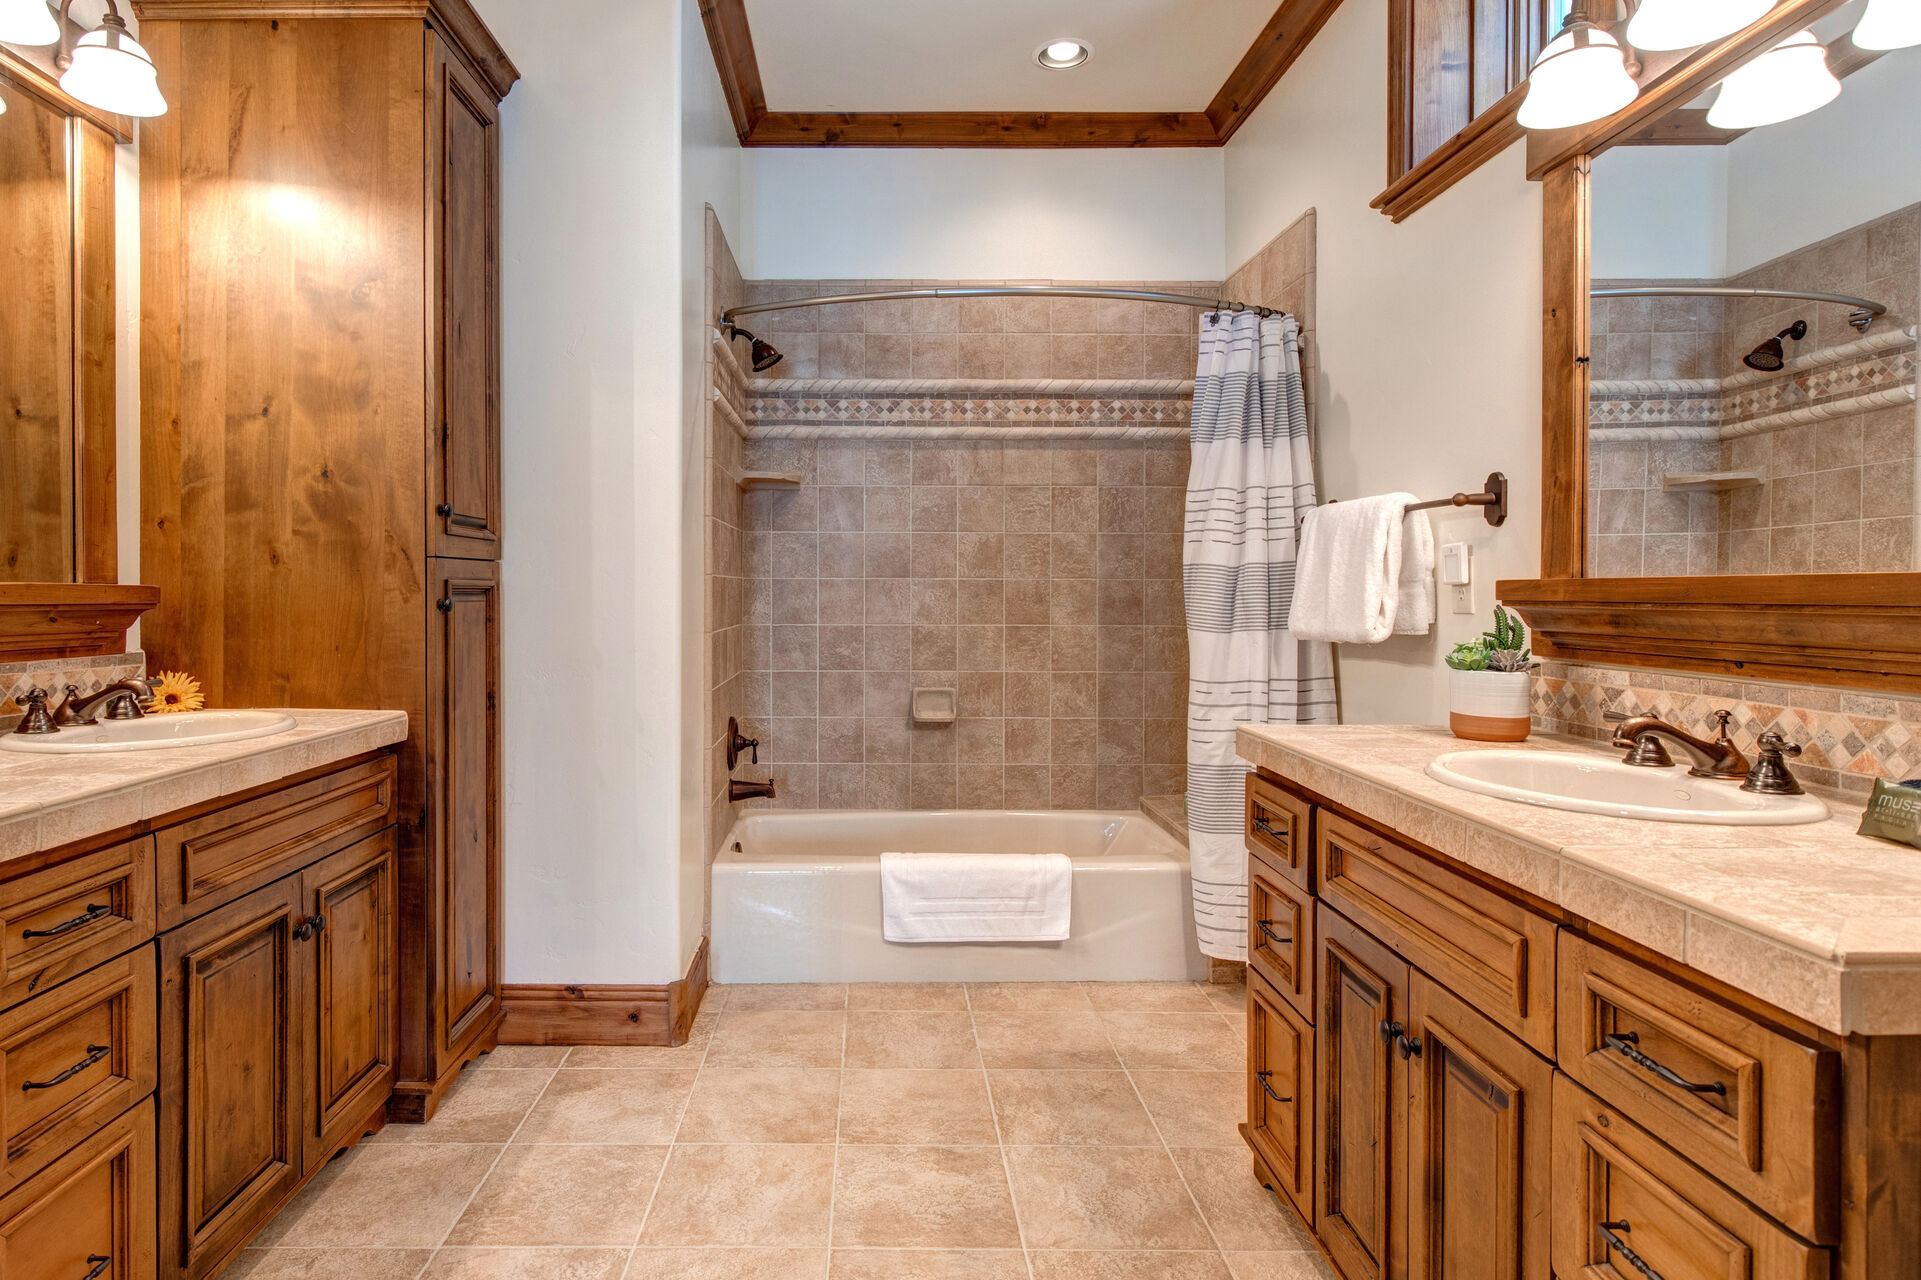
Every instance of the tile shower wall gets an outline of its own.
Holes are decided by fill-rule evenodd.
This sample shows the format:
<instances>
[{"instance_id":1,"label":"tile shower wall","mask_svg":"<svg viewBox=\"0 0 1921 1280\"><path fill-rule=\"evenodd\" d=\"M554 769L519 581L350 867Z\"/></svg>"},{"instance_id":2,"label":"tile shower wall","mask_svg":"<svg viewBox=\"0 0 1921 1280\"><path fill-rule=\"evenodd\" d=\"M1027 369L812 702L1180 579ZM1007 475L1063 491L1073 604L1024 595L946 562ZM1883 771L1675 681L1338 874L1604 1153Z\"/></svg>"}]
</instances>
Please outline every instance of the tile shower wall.
<instances>
[{"instance_id":1,"label":"tile shower wall","mask_svg":"<svg viewBox=\"0 0 1921 1280\"><path fill-rule=\"evenodd\" d=\"M1611 440L1597 430L1590 448L1589 565L1598 576L1904 571L1915 567L1916 413L1910 404L1727 439ZM1776 299L1615 298L1595 300L1591 313L1596 382L1657 382L1645 392L1682 410L1743 386L1744 393L1761 389L1741 360L1757 343L1802 318L1810 322L1809 339L1789 346L1791 358L1843 346L1862 338L1847 322L1847 308ZM1724 281L1595 281L1595 288L1641 284L1725 284L1737 287L1819 288L1883 301L1891 310L1868 334L1894 333L1915 324L1921 272L1921 205L1868 222ZM1705 471L1750 471L1764 483L1723 493L1666 492L1664 475ZM1804 370L1766 381L1783 408L1827 391L1815 370ZM1681 416L1675 435L1704 437L1753 415L1727 417ZM1857 360L1858 366L1913 357L1909 346ZM1845 391L1852 373L1829 375Z\"/></svg>"},{"instance_id":2,"label":"tile shower wall","mask_svg":"<svg viewBox=\"0 0 1921 1280\"><path fill-rule=\"evenodd\" d=\"M1310 208L1227 278L1222 289L1229 297L1285 311L1295 316L1301 327L1301 356L1304 390L1310 426L1315 422L1319 364L1317 330L1316 210Z\"/></svg>"},{"instance_id":3,"label":"tile shower wall","mask_svg":"<svg viewBox=\"0 0 1921 1280\"><path fill-rule=\"evenodd\" d=\"M751 494L747 518L748 616L744 702L762 740L763 773L776 779L779 806L807 808L1135 808L1141 795L1181 790L1185 756L1186 646L1181 585L1181 542L1188 455L1184 444L1115 442L831 441L755 441L746 447L750 469L799 473L801 488ZM916 725L908 713L915 687L956 688L959 719L949 725Z\"/></svg>"},{"instance_id":4,"label":"tile shower wall","mask_svg":"<svg viewBox=\"0 0 1921 1280\"><path fill-rule=\"evenodd\" d=\"M726 722L730 716L744 716L741 667L745 613L744 499L739 481L743 466L743 442L713 398L718 394L738 413L745 403L737 373L718 358L711 343L704 355L708 395L703 401L705 456L704 622L705 762L706 829L703 847L711 857L732 826L735 808L727 799L728 773L724 757ZM712 207L705 211L705 315L712 316L744 299L744 284Z\"/></svg>"},{"instance_id":5,"label":"tile shower wall","mask_svg":"<svg viewBox=\"0 0 1921 1280\"><path fill-rule=\"evenodd\" d=\"M1533 688L1533 724L1538 731L1571 733L1595 739L1611 738L1613 727L1604 720L1604 712L1650 713L1699 735L1714 736L1713 711L1733 710L1730 732L1745 749L1765 730L1774 729L1804 748L1792 767L1804 783L1864 797L1875 779L1901 780L1921 776L1921 699L1908 696L1774 682L1730 680L1653 669L1604 667L1546 659L1541 663Z\"/></svg>"}]
</instances>

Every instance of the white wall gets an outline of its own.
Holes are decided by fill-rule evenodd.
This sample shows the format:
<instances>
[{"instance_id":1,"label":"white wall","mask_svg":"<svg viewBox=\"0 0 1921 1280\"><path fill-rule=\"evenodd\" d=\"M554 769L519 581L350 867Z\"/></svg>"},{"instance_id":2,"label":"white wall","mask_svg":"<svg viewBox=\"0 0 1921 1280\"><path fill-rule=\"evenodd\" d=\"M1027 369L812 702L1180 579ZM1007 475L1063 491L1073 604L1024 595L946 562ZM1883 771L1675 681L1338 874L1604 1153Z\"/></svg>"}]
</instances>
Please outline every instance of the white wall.
<instances>
[{"instance_id":1,"label":"white wall","mask_svg":"<svg viewBox=\"0 0 1921 1280\"><path fill-rule=\"evenodd\" d=\"M681 184L679 0L576 7L575 20L556 21L554 7L515 0L477 0L477 8L524 74L502 109L504 512L506 977L511 982L658 983L677 978L687 952L681 898L682 661Z\"/></svg>"},{"instance_id":2,"label":"white wall","mask_svg":"<svg viewBox=\"0 0 1921 1280\"><path fill-rule=\"evenodd\" d=\"M819 279L955 279L1218 280L1224 264L1223 154L1219 149L1021 150L756 148L742 152L742 236L734 241L742 272L750 278Z\"/></svg>"},{"instance_id":3,"label":"white wall","mask_svg":"<svg viewBox=\"0 0 1921 1280\"><path fill-rule=\"evenodd\" d=\"M1446 714L1441 658L1451 645L1487 629L1494 579L1539 573L1541 188L1527 180L1519 144L1397 226L1367 205L1385 184L1386 5L1343 4L1298 61L1225 149L1227 264L1235 268L1309 207L1318 209L1319 451L1323 495L1336 498L1404 489L1428 498L1477 487L1489 471L1502 470L1510 480L1512 512L1498 531L1471 512L1434 513L1440 541L1465 540L1473 546L1477 613L1470 617L1442 612L1437 634L1370 647L1344 646L1341 655L1342 711L1347 722L1441 722Z\"/></svg>"},{"instance_id":4,"label":"white wall","mask_svg":"<svg viewBox=\"0 0 1921 1280\"><path fill-rule=\"evenodd\" d=\"M1730 274L1739 272L1921 200L1921 47L1894 51L1845 79L1840 97L1814 113L1747 133L1730 144L1728 251Z\"/></svg>"},{"instance_id":5,"label":"white wall","mask_svg":"<svg viewBox=\"0 0 1921 1280\"><path fill-rule=\"evenodd\" d=\"M1594 279L1719 279L1728 275L1729 148L1717 146L1623 146L1602 153L1593 160L1591 194L1591 274Z\"/></svg>"}]
</instances>

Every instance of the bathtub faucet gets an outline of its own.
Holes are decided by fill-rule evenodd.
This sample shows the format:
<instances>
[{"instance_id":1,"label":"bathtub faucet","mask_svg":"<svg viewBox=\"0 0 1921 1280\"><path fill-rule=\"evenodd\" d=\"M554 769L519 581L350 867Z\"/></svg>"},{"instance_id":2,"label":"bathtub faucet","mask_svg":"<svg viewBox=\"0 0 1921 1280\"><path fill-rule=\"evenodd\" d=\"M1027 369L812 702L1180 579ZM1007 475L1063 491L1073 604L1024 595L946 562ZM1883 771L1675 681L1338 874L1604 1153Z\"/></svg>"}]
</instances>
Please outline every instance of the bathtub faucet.
<instances>
[{"instance_id":1,"label":"bathtub faucet","mask_svg":"<svg viewBox=\"0 0 1921 1280\"><path fill-rule=\"evenodd\" d=\"M775 784L771 778L765 782L758 782L735 779L729 779L729 802L737 802L757 798L775 798Z\"/></svg>"}]
</instances>

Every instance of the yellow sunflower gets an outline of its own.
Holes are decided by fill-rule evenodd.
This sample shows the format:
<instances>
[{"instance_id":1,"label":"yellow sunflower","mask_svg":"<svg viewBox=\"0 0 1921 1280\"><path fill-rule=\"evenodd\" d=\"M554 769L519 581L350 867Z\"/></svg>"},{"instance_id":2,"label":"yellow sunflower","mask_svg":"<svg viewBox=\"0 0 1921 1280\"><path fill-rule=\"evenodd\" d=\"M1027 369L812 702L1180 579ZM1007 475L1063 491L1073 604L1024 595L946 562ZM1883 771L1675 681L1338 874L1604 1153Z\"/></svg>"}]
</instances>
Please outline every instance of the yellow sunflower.
<instances>
[{"instance_id":1,"label":"yellow sunflower","mask_svg":"<svg viewBox=\"0 0 1921 1280\"><path fill-rule=\"evenodd\" d=\"M152 696L146 707L147 712L156 714L193 711L203 708L204 700L198 681L185 672L160 672Z\"/></svg>"}]
</instances>

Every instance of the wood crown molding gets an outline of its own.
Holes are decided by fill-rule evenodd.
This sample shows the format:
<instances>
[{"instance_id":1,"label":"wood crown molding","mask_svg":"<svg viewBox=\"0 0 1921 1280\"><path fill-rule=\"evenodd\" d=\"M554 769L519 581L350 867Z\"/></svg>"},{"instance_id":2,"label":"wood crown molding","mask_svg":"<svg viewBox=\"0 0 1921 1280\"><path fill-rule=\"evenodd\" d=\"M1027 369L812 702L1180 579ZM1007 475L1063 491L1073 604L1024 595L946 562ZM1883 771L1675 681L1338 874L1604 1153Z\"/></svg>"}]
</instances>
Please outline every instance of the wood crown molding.
<instances>
[{"instance_id":1,"label":"wood crown molding","mask_svg":"<svg viewBox=\"0 0 1921 1280\"><path fill-rule=\"evenodd\" d=\"M1498 582L1496 595L1534 629L1534 650L1537 656L1615 665L1675 667L1747 677L1905 692L1921 691L1921 599L1914 574L1877 573L1616 579L1554 579Z\"/></svg>"},{"instance_id":2,"label":"wood crown molding","mask_svg":"<svg viewBox=\"0 0 1921 1280\"><path fill-rule=\"evenodd\" d=\"M684 978L662 985L502 984L503 1019L498 1039L501 1044L677 1046L686 1043L708 983L708 941L703 937Z\"/></svg>"},{"instance_id":3,"label":"wood crown molding","mask_svg":"<svg viewBox=\"0 0 1921 1280\"><path fill-rule=\"evenodd\" d=\"M0 663L116 654L125 651L125 633L142 614L159 603L160 589L151 586L78 583L0 583Z\"/></svg>"},{"instance_id":4,"label":"wood crown molding","mask_svg":"<svg viewBox=\"0 0 1921 1280\"><path fill-rule=\"evenodd\" d=\"M408 19L428 22L462 55L499 101L506 96L521 74L468 0L131 0L134 12L141 21L352 19Z\"/></svg>"},{"instance_id":5,"label":"wood crown molding","mask_svg":"<svg viewBox=\"0 0 1921 1280\"><path fill-rule=\"evenodd\" d=\"M1284 0L1204 111L1194 112L778 112L768 108L745 12L745 0L699 0L700 11L738 139L742 146L789 146L1052 148L1208 147L1223 146L1303 52L1341 0ZM161 3L204 3L208 0L149 0Z\"/></svg>"}]
</instances>

